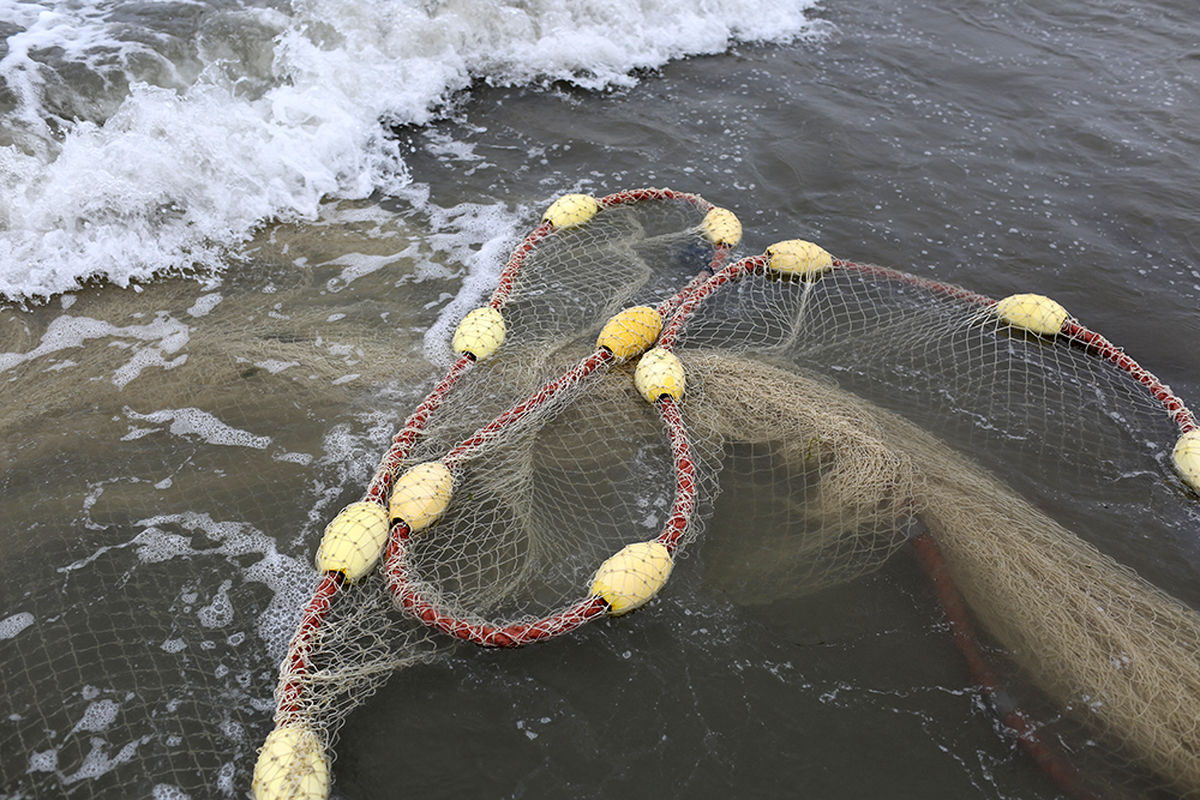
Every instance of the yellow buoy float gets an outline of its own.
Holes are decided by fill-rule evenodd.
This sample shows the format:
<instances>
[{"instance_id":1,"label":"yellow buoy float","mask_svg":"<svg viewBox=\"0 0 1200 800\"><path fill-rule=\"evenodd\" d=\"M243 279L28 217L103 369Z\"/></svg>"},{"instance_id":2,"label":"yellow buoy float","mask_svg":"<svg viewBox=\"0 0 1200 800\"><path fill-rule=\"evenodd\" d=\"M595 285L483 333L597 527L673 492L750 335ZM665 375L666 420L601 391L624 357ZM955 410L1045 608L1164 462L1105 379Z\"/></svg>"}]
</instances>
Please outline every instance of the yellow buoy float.
<instances>
[{"instance_id":1,"label":"yellow buoy float","mask_svg":"<svg viewBox=\"0 0 1200 800\"><path fill-rule=\"evenodd\" d=\"M251 787L255 800L326 800L330 789L329 770L320 740L310 728L300 725L275 728L267 737L255 765Z\"/></svg>"},{"instance_id":2,"label":"yellow buoy float","mask_svg":"<svg viewBox=\"0 0 1200 800\"><path fill-rule=\"evenodd\" d=\"M1174 447L1172 456L1175 467L1185 482L1195 491L1200 493L1200 429L1194 429L1182 435Z\"/></svg>"},{"instance_id":3,"label":"yellow buoy float","mask_svg":"<svg viewBox=\"0 0 1200 800\"><path fill-rule=\"evenodd\" d=\"M416 465L408 470L396 480L389 502L389 516L393 524L397 521L403 521L412 533L420 532L434 523L448 507L453 487L453 477L449 469L440 462L434 461Z\"/></svg>"},{"instance_id":4,"label":"yellow buoy float","mask_svg":"<svg viewBox=\"0 0 1200 800\"><path fill-rule=\"evenodd\" d=\"M787 277L795 277L804 280L816 280L833 267L831 254L816 244L805 240L794 239L779 242L767 248L768 269Z\"/></svg>"},{"instance_id":5,"label":"yellow buoy float","mask_svg":"<svg viewBox=\"0 0 1200 800\"><path fill-rule=\"evenodd\" d=\"M732 247L736 246L741 240L743 231L741 223L734 213L724 208L713 208L706 215L701 226L706 239L714 245Z\"/></svg>"},{"instance_id":6,"label":"yellow buoy float","mask_svg":"<svg viewBox=\"0 0 1200 800\"><path fill-rule=\"evenodd\" d=\"M666 350L656 348L644 353L635 370L634 379L635 386L641 395L650 403L654 403L662 396L666 395L678 400L682 399L686 383L686 378L683 366L678 357Z\"/></svg>"},{"instance_id":7,"label":"yellow buoy float","mask_svg":"<svg viewBox=\"0 0 1200 800\"><path fill-rule=\"evenodd\" d=\"M1059 333L1069 318L1069 314L1062 305L1047 297L1036 294L1016 294L1005 298L997 302L994 307L995 312L1002 322L1044 336L1052 336Z\"/></svg>"},{"instance_id":8,"label":"yellow buoy float","mask_svg":"<svg viewBox=\"0 0 1200 800\"><path fill-rule=\"evenodd\" d=\"M555 200L543 215L543 222L548 222L556 228L561 229L578 226L588 221L601 209L597 200L588 194L566 194Z\"/></svg>"},{"instance_id":9,"label":"yellow buoy float","mask_svg":"<svg viewBox=\"0 0 1200 800\"><path fill-rule=\"evenodd\" d=\"M606 322L597 340L597 347L606 348L620 363L642 353L655 342L662 328L662 317L654 308L647 306L635 306L624 310L615 315Z\"/></svg>"},{"instance_id":10,"label":"yellow buoy float","mask_svg":"<svg viewBox=\"0 0 1200 800\"><path fill-rule=\"evenodd\" d=\"M381 505L373 502L355 502L343 509L327 526L316 554L316 566L321 572L339 571L350 581L357 581L371 570L380 557L387 540L389 526L387 513Z\"/></svg>"},{"instance_id":11,"label":"yellow buoy float","mask_svg":"<svg viewBox=\"0 0 1200 800\"><path fill-rule=\"evenodd\" d=\"M452 342L453 351L461 355L471 354L478 362L489 358L501 347L506 335L506 324L500 311L490 305L472 310L467 314L457 327Z\"/></svg>"},{"instance_id":12,"label":"yellow buoy float","mask_svg":"<svg viewBox=\"0 0 1200 800\"><path fill-rule=\"evenodd\" d=\"M608 604L611 615L618 616L637 609L652 599L667 581L673 566L673 561L669 550L659 542L651 541L630 544L604 562L598 570L592 581L591 594L602 598Z\"/></svg>"}]
</instances>

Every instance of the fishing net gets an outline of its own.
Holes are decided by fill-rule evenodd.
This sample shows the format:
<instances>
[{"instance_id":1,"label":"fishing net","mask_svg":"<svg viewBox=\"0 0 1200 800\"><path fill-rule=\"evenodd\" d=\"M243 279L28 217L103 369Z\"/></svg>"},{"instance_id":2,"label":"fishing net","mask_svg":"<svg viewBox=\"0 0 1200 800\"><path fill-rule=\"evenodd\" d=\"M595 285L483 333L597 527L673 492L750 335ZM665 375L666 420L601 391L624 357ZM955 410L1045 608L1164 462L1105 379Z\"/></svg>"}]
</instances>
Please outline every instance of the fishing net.
<instances>
[{"instance_id":1,"label":"fishing net","mask_svg":"<svg viewBox=\"0 0 1200 800\"><path fill-rule=\"evenodd\" d=\"M143 292L80 291L69 306L4 314L0 382L0 447L9 466L0 478L5 533L4 553L15 576L0 593L0 797L233 797L245 793L264 718L271 715L270 688L299 609L314 586L310 558L296 559L290 540L319 534L325 507L340 501L344 484L365 483L378 453L357 455L354 431L383 423L355 408L364 388L346 375L364 371L388 382L418 383L426 370L412 368L421 346L394 329L390 352L361 346L391 327L355 314L340 294L325 297L318 318L347 314L347 334L324 338L283 310L299 296L312 297L320 287L281 259L253 279L229 275L216 292L173 280L147 286ZM358 601L365 608L377 599L364 591ZM309 415L327 421L323 428L308 423ZM420 658L416 636L408 658Z\"/></svg>"},{"instance_id":2,"label":"fishing net","mask_svg":"<svg viewBox=\"0 0 1200 800\"><path fill-rule=\"evenodd\" d=\"M63 582L64 596L21 600L33 624L14 617L0 667L22 682L6 699L16 731L6 734L5 792L90 795L116 785L167 786L216 795L252 791L263 798L321 798L329 793L339 731L349 713L400 668L434 657L456 640L494 647L525 645L565 634L597 618L634 611L665 590L684 553L699 548L714 577L743 601L816 592L876 569L902 548L913 549L934 581L955 638L1009 730L1064 789L1083 797L1094 788L1045 744L1033 721L1011 705L984 649L1000 650L1088 736L1177 795L1200 792L1200 616L1123 565L1135 548L1113 552L1108 529L1126 530L1149 515L1190 524L1200 456L1193 417L1167 386L1047 298L1021 294L999 301L894 270L837 260L815 245L793 239L736 259L741 227L734 216L694 195L650 188L599 198L571 194L556 202L505 265L492 295L454 332L450 365L439 379L370 344L381 332L365 327L355 347L332 351L283 335L237 365L300 363L302 375L338 374L343 358L407 387L433 384L424 400L399 389L412 412L374 456L359 453L329 474L342 484L313 486L306 519L249 477L237 489L100 479L84 518L91 554L46 572L41 585ZM229 633L229 620L268 612L257 634L279 646L293 617L230 577L238 563L250 563L290 589L270 602L304 609L286 650L245 656L255 637ZM118 420L131 436L157 425L185 430L207 413L228 421L240 384L233 379L166 418L130 410ZM316 554L317 575L281 557L261 531L289 524ZM696 542L719 499L736 497L738 535ZM242 733L273 713L260 690L278 661L273 730L256 756ZM1058 522L1047 515L1058 491L1093 500L1097 514ZM352 393L314 396L299 379L256 367L306 403L354 405ZM16 414L22 424L64 417L72 402L51 393ZM211 624L200 637L160 634L198 606ZM194 578L182 588L152 567L177 557L193 563ZM112 594L70 597L74 579L100 571ZM138 534L113 545L104 515L138 521ZM296 457L283 432L255 449L276 460ZM234 525L214 516L221 500L258 510ZM179 513L164 513L162 492L180 492ZM245 333L212 327L226 349ZM254 420L239 419L224 435L246 435ZM186 386L188 363L163 375ZM130 732L123 744L107 739L115 726ZM37 506L17 524L37 525ZM129 638L136 619L149 636Z\"/></svg>"},{"instance_id":3,"label":"fishing net","mask_svg":"<svg viewBox=\"0 0 1200 800\"><path fill-rule=\"evenodd\" d=\"M336 621L327 615L345 582L369 573L377 562L396 605L437 630L484 645L514 646L562 634L609 610L628 611L648 599L640 584L665 581L675 553L696 536L700 485L717 467L697 467L702 455L664 436L657 411L638 397L625 362L640 354L659 333L662 318L720 265L741 229L731 215L694 196L648 189L597 200L569 195L515 252L488 304L468 314L453 339L458 360L395 437L362 501L349 505L327 530L318 562L327 557L326 575L293 642L281 676L276 724L256 771L256 785L265 796L321 796L328 775L323 754L358 697L359 680L346 681L344 672L387 676L389 651L360 648L361 631L375 624L369 614L351 613ZM596 568L620 550L624 554L607 579L609 589L592 592ZM331 681L315 654L343 673ZM329 686L345 700L330 700Z\"/></svg>"}]
</instances>

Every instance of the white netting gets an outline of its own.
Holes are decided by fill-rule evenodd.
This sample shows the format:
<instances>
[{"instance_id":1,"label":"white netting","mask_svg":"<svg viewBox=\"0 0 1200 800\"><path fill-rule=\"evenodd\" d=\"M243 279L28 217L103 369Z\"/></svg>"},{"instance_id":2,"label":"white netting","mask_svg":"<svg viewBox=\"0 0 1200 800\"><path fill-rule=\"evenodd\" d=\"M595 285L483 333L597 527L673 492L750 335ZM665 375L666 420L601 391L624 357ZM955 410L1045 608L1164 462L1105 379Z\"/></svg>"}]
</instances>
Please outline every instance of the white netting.
<instances>
[{"instance_id":1,"label":"white netting","mask_svg":"<svg viewBox=\"0 0 1200 800\"><path fill-rule=\"evenodd\" d=\"M318 297L321 282L286 265L269 266L252 279L230 276L218 292L201 295L183 281L151 285L142 293L81 292L69 310L41 309L5 317L6 359L0 381L5 461L19 465L1 479L6 562L15 580L5 581L0 606L0 753L0 796L17 798L68 797L238 796L244 793L271 704L268 694L297 614L314 585L310 544L292 547L295 538L320 534L311 513L328 514L350 483L362 484L379 454L354 449L378 422L354 407L364 388L344 376L359 372L410 386L428 369L395 354L419 351L419 343L329 294L304 316L284 313L297 297ZM350 336L323 341L313 321L345 313ZM381 341L384 330L394 337L389 348L363 348L362 343Z\"/></svg>"},{"instance_id":2,"label":"white netting","mask_svg":"<svg viewBox=\"0 0 1200 800\"><path fill-rule=\"evenodd\" d=\"M772 579L802 589L837 581L888 556L917 519L944 555L947 572L977 618L1058 704L1074 711L1114 748L1187 794L1200 788L1200 726L1194 707L1200 692L1200 616L1112 560L991 478L979 465L1028 464L1029 490L1065 479L1079 491L1104 493L1111 501L1163 478L1185 494L1188 490L1174 474L1146 473L1156 460L1166 467L1170 445L1193 420L1166 389L1101 338L1070 320L1057 321L1041 335L1002 320L988 299L888 270L839 262L818 278L788 280L756 262L740 278L716 291L683 329L679 344L693 373L704 377L704 394L690 399L707 413L692 422L700 437L705 424L767 464L741 468L771 475L771 489L788 488L770 501L779 518L766 542L774 564L756 571L757 590ZM900 417L860 400L846 388L867 389L879 402L937 431L942 442ZM811 377L816 372L837 376L837 387ZM958 456L945 442L957 444L973 458Z\"/></svg>"},{"instance_id":3,"label":"white netting","mask_svg":"<svg viewBox=\"0 0 1200 800\"><path fill-rule=\"evenodd\" d=\"M596 347L597 333L624 306L668 303L681 286L709 273L726 251L707 241L702 224L710 207L698 198L656 192L611 203L585 225L533 235L533 249L519 248L492 301L505 321L504 343L497 355L481 362L461 361L450 371L454 381L430 395L428 417L414 415L386 457L366 500L386 497L377 487L395 485L389 509L394 531L382 570L396 603L445 631L486 644L520 643L564 632L604 610L588 590L598 567L626 545L656 538L672 510L675 466L670 444L656 410L640 399L620 358ZM355 637L333 642L323 633L324 619L311 638L301 629L280 677L279 728L303 727L329 746L344 716L363 696L346 692L335 699L330 689L343 689L346 673L359 669L373 678L386 674L393 661L386 648L360 648ZM311 769L303 763L293 767L288 749L260 779L263 797L276 792L274 775ZM696 536L700 516L691 514L696 498L669 546L675 552ZM374 615L368 610L348 615L346 623L367 630ZM449 502L432 515L426 513L425 497L444 493ZM395 495L402 485L421 502L398 509ZM429 473L447 484L435 491L419 487ZM709 483L717 468L712 453L699 481ZM279 792L303 797L303 787L293 781ZM405 482L419 471L421 477L411 490Z\"/></svg>"},{"instance_id":4,"label":"white netting","mask_svg":"<svg viewBox=\"0 0 1200 800\"><path fill-rule=\"evenodd\" d=\"M27 360L9 366L7 440L15 448L32 432L118 441L118 461L94 450L57 473L78 483L73 533L13 555L32 585L63 589L14 597L0 667L14 682L7 699L3 790L15 795L146 793L161 783L201 796L240 793L250 784L256 733L273 715L261 692L282 657L273 721L255 785L261 797L319 797L327 791L339 727L395 670L435 655L457 637L494 645L519 644L564 632L598 615L635 607L660 590L675 560L711 517L719 485L748 536L723 537L703 558L727 565L718 579L745 601L813 592L873 570L913 540L967 601L974 618L1049 697L1113 752L1178 793L1200 792L1200 617L1100 551L1096 528L1124 525L1141 514L1193 502L1169 461L1171 447L1191 419L1165 388L1073 320L1036 335L1000 317L988 298L890 270L835 261L805 275L784 275L768 255L732 261L701 198L645 189L602 199L592 216L542 226L518 248L488 304L504 322L503 344L480 361L459 357L441 383L394 328L363 320L353 341L330 345L286 322L288 287L271 285L277 316L246 313L264 295L231 286L190 351L218 354L181 360L161 375L162 408L131 408L114 382L100 382L82 399L47 377L47 363L30 339ZM612 355L650 319L643 311L600 350L596 339L611 318L633 305L657 308L667 329L658 345L678 356L687 385L681 396L647 403L633 381L642 341L627 359ZM136 364L119 347L95 350L93 373L120 375L173 359L171 314L101 334L159 338ZM7 509L14 526L37 533L53 518L37 481L9 476ZM1060 491L1125 507L1087 520L1075 533L1037 508ZM265 531L290 530L311 553L322 526L353 501L321 548L324 577L280 553ZM388 424L355 406L385 400L417 410L387 446ZM308 413L326 419L327 464L305 462ZM397 386L362 397L347 388L346 366ZM364 424L385 456L336 441ZM280 645L298 607L307 608L287 654L266 651L263 640ZM498 340L487 313L470 336L479 348ZM185 441L165 465L158 446L167 434ZM988 472L1026 464L1009 488ZM65 452L47 447L44 475Z\"/></svg>"}]
</instances>

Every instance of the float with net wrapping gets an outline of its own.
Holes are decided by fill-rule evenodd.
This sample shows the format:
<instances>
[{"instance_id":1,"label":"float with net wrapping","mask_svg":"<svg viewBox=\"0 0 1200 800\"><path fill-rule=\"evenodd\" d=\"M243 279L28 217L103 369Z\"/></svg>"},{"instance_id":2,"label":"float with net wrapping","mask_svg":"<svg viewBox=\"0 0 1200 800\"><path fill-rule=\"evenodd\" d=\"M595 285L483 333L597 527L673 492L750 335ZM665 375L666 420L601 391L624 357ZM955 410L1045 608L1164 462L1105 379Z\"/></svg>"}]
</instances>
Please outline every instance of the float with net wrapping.
<instances>
[{"instance_id":1,"label":"float with net wrapping","mask_svg":"<svg viewBox=\"0 0 1200 800\"><path fill-rule=\"evenodd\" d=\"M348 713L396 669L428 655L438 644L410 619L442 635L491 647L519 646L565 634L593 619L637 610L664 588L679 557L711 515L719 487L744 501L770 564L757 575L810 591L860 576L909 543L931 576L974 673L1029 753L1071 794L1088 797L1087 779L1046 751L1028 717L1002 703L1002 692L974 642L976 623L1001 644L1037 685L1111 748L1181 794L1200 790L1200 617L1047 516L1030 500L1044 477L1067 470L1084 492L1125 480L1132 471L1185 505L1200 486L1200 435L1190 411L1162 382L1051 299L1027 293L999 300L894 270L839 260L813 243L792 239L734 261L742 227L733 214L690 194L648 188L597 198L567 194L515 250L487 303L466 315L453 337L454 363L395 436L364 496L333 518L316 553L321 578L283 662L276 695L275 728L261 749L252 784L258 799L326 797L338 730ZM1005 487L988 470L1015 460L1029 464L1026 486Z\"/></svg>"}]
</instances>

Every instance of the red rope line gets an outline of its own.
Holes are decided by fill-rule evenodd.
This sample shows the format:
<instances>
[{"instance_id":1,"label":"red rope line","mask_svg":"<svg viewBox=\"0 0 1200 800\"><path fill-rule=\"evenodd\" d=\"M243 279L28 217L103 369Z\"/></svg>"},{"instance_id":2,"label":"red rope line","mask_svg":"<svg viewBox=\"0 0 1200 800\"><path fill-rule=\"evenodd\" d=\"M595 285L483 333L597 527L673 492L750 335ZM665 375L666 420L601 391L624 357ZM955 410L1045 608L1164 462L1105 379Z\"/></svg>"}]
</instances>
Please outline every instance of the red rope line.
<instances>
[{"instance_id":1,"label":"red rope line","mask_svg":"<svg viewBox=\"0 0 1200 800\"><path fill-rule=\"evenodd\" d=\"M1058 758L1039 737L1035 723L1017 708L1003 708L1001 682L988 665L978 646L978 639L972 624L966 602L950 577L944 557L932 537L923 533L912 540L917 559L931 581L949 622L953 640L965 659L973 680L987 693L993 708L1010 730L1022 748L1037 764L1059 789L1075 800L1097 800L1096 796L1083 786L1083 778L1075 769Z\"/></svg>"},{"instance_id":2,"label":"red rope line","mask_svg":"<svg viewBox=\"0 0 1200 800\"><path fill-rule=\"evenodd\" d=\"M673 348L682 329L690 319L699 305L710 297L721 287L757 270L765 268L768 260L765 254L744 258L716 272L681 302L675 313L665 326L659 338L658 347L669 351Z\"/></svg>"},{"instance_id":3,"label":"red rope line","mask_svg":"<svg viewBox=\"0 0 1200 800\"><path fill-rule=\"evenodd\" d=\"M987 306L995 304L995 299L970 291L958 286L914 275L890 268L835 259L832 264L836 268L845 269L909 284L942 295L974 304Z\"/></svg>"},{"instance_id":4,"label":"red rope line","mask_svg":"<svg viewBox=\"0 0 1200 800\"><path fill-rule=\"evenodd\" d=\"M471 620L456 616L422 593L410 578L406 555L408 536L407 526L400 522L393 527L387 550L384 572L389 590L395 602L412 616L437 630L460 639L487 647L517 647L568 633L595 617L604 613L607 607L604 601L596 596L589 596L556 613L537 620L497 625L485 621Z\"/></svg>"},{"instance_id":5,"label":"red rope line","mask_svg":"<svg viewBox=\"0 0 1200 800\"><path fill-rule=\"evenodd\" d=\"M697 489L694 462L686 429L678 403L670 396L664 395L656 402L667 429L672 451L674 469L676 477L675 496L671 512L657 541L665 546L671 554L676 550L695 510Z\"/></svg>"},{"instance_id":6,"label":"red rope line","mask_svg":"<svg viewBox=\"0 0 1200 800\"><path fill-rule=\"evenodd\" d=\"M488 302L490 306L499 310L506 303L514 282L528 255L540 241L550 235L556 228L548 221L544 221L531 232L513 252L499 276L497 286Z\"/></svg>"},{"instance_id":7,"label":"red rope line","mask_svg":"<svg viewBox=\"0 0 1200 800\"><path fill-rule=\"evenodd\" d=\"M307 674L311 667L309 656L315 637L337 594L344 584L344 574L331 571L324 574L305 610L289 647L287 659L288 671L297 677L285 685L280 693L277 703L281 718L298 713L302 690L302 686L298 678Z\"/></svg>"},{"instance_id":8,"label":"red rope line","mask_svg":"<svg viewBox=\"0 0 1200 800\"><path fill-rule=\"evenodd\" d=\"M642 188L633 190L627 190L611 194L601 198L597 201L603 209L617 205L652 200L682 200L690 203L705 212L710 211L714 208L712 204L699 195L662 188Z\"/></svg>"},{"instance_id":9,"label":"red rope line","mask_svg":"<svg viewBox=\"0 0 1200 800\"><path fill-rule=\"evenodd\" d=\"M441 461L449 468L453 468L456 463L470 456L483 445L497 436L503 429L528 413L551 401L613 359L612 353L606 349L600 348L563 375L545 384L527 399L511 407L452 449Z\"/></svg>"},{"instance_id":10,"label":"red rope line","mask_svg":"<svg viewBox=\"0 0 1200 800\"><path fill-rule=\"evenodd\" d=\"M1148 390L1153 398L1163 406L1179 428L1181 435L1197 428L1197 424L1194 415L1174 393L1154 375L1145 369L1121 349L1113 344L1102 335L1086 328L1073 319L1069 319L1064 325L1062 332L1085 345L1127 373Z\"/></svg>"},{"instance_id":11,"label":"red rope line","mask_svg":"<svg viewBox=\"0 0 1200 800\"><path fill-rule=\"evenodd\" d=\"M695 276L676 294L660 303L656 310L660 316L665 319L690 297L714 274L722 269L722 265L732 249L726 245L716 245L713 255L705 269Z\"/></svg>"}]
</instances>

